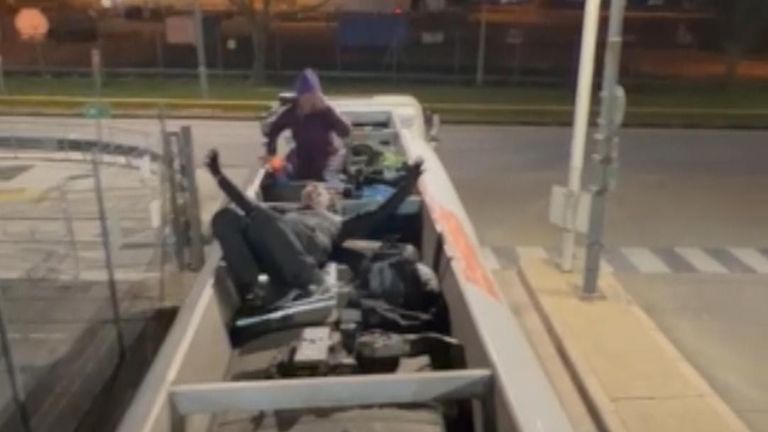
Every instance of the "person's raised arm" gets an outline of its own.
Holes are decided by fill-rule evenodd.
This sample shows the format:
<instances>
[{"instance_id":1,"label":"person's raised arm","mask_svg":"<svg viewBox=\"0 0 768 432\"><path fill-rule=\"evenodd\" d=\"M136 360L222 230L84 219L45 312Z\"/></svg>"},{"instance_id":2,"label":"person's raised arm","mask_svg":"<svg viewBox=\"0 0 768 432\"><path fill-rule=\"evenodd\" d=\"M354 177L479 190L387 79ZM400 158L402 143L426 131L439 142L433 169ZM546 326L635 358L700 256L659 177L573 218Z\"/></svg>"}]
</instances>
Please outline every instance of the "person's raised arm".
<instances>
[{"instance_id":1,"label":"person's raised arm","mask_svg":"<svg viewBox=\"0 0 768 432\"><path fill-rule=\"evenodd\" d=\"M374 209L361 213L343 221L341 230L335 243L339 244L349 239L356 238L363 238L368 235L377 228L390 216L396 212L400 206L408 197L412 193L417 182L422 172L423 161L419 160L407 166L407 170L395 191L382 203Z\"/></svg>"},{"instance_id":2,"label":"person's raised arm","mask_svg":"<svg viewBox=\"0 0 768 432\"><path fill-rule=\"evenodd\" d=\"M254 205L242 192L222 171L219 160L219 155L217 150L213 149L208 153L205 164L211 174L216 180L220 188L229 199L246 215L251 213L254 209Z\"/></svg>"}]
</instances>

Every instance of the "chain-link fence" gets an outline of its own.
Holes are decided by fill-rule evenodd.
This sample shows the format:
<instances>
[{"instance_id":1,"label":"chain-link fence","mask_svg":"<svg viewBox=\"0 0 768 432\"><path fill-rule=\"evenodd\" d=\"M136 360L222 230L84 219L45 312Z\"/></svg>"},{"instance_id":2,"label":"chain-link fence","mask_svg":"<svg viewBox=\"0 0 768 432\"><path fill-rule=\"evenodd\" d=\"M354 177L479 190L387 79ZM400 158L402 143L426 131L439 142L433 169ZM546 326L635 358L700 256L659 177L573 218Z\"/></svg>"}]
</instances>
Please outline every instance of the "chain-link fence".
<instances>
[{"instance_id":1,"label":"chain-link fence","mask_svg":"<svg viewBox=\"0 0 768 432\"><path fill-rule=\"evenodd\" d=\"M158 321L168 322L163 310L184 294L169 295L169 286L184 290L178 283L185 270L199 266L201 244L198 214L193 209L197 204L190 150L191 135L187 127L180 132L165 131L161 120L152 128L134 128L105 125L100 121L14 119L0 119L0 333L3 337L3 365L0 386L0 430L41 431L69 431L89 423L93 428L114 421L103 417L108 410L98 403L117 399L103 397L113 387L130 381L125 375L141 368L135 364L147 362L160 339L155 331Z\"/></svg>"},{"instance_id":2,"label":"chain-link fence","mask_svg":"<svg viewBox=\"0 0 768 432\"><path fill-rule=\"evenodd\" d=\"M423 1L401 2L372 2L367 6L317 2L319 7L301 7L298 2L274 0L269 20L257 8L253 15L232 6L238 2L204 2L202 55L211 74L248 76L252 68L262 66L273 75L310 66L342 75L365 74L374 77L426 78L453 81L484 80L509 83L529 82L568 83L575 77L582 21L582 2L566 0L536 1L516 1L504 6L488 4ZM14 26L14 9L0 19L4 68L8 71L36 72L42 75L78 72L89 74L92 66L103 68L107 74L195 75L200 54L196 49L195 20L188 3L147 2L131 7L101 9L82 1L79 7L42 8L50 23L50 30L42 41L24 40ZM626 18L624 68L626 78L717 78L727 74L724 23L710 1L631 1ZM764 29L758 29L743 56L766 60L768 41ZM767 79L763 61L746 61L741 69L742 77Z\"/></svg>"}]
</instances>

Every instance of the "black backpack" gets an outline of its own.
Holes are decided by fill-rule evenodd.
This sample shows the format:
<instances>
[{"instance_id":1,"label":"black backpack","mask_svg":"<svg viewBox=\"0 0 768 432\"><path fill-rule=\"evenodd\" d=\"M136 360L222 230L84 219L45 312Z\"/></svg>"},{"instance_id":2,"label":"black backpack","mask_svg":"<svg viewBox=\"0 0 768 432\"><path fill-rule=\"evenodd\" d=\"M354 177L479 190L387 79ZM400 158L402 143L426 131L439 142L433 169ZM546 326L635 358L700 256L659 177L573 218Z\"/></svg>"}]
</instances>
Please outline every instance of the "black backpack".
<instances>
[{"instance_id":1,"label":"black backpack","mask_svg":"<svg viewBox=\"0 0 768 432\"><path fill-rule=\"evenodd\" d=\"M407 246L400 244L385 244L369 258L361 273L361 290L369 297L383 300L389 305L411 311L430 311L435 305L439 294L436 284L436 278L432 272L406 251Z\"/></svg>"}]
</instances>

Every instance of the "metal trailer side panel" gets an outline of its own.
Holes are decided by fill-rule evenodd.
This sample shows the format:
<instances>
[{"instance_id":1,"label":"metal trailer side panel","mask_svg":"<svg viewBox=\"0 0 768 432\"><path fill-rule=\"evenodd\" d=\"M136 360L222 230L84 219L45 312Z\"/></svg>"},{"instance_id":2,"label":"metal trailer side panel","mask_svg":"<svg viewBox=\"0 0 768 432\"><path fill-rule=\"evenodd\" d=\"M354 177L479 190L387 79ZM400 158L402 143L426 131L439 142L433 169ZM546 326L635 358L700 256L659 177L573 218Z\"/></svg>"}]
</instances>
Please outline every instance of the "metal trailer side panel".
<instances>
[{"instance_id":1,"label":"metal trailer side panel","mask_svg":"<svg viewBox=\"0 0 768 432\"><path fill-rule=\"evenodd\" d=\"M413 115L421 116L420 107L416 104L393 108L403 146L410 160L424 159L426 171L418 186L426 204L425 213L429 218L424 227L424 258L429 261L435 255L444 257L443 280L456 334L467 346L469 367L490 367L494 376L492 397L495 409L482 413L494 417L494 430L545 431L568 432L572 427L551 384L517 321L492 280L488 279L487 270L479 259L479 244L472 225L444 168L434 151L417 132ZM206 267L186 302L170 334L131 408L120 427L119 432L169 432L181 418L172 411L169 391L182 379L188 382L216 381L224 376L231 349L227 343L223 348L219 342L227 341L224 316L214 291L214 269L222 255L216 245L209 252ZM262 179L258 175L249 191L252 196ZM405 129L398 123L402 120L410 124ZM438 233L443 237L444 243L437 243ZM204 324L214 329L197 330ZM212 355L211 359L194 359Z\"/></svg>"},{"instance_id":2,"label":"metal trailer side panel","mask_svg":"<svg viewBox=\"0 0 768 432\"><path fill-rule=\"evenodd\" d=\"M494 373L495 381L494 395L499 430L544 431L566 432L574 430L557 395L516 317L511 312L494 282L489 286L478 286L472 273L471 261L476 260L480 249L476 234L453 185L442 164L432 148L417 141L408 131L402 131L402 140L410 161L419 158L424 160L425 172L419 184L421 193L436 229L443 237L445 252L450 261L450 266L456 278L454 283L448 282L446 293L452 303L451 314L466 315L466 320L459 321L454 316L451 321L459 324L454 329L466 345L477 341L478 350L467 349L468 361L480 361L480 365L469 363L470 367L490 366ZM510 417L514 418L514 429L502 428ZM441 220L440 212L444 212L454 219ZM463 327L462 323L470 323L471 330ZM485 266L481 264L480 272L487 272ZM462 246L469 246L468 255Z\"/></svg>"}]
</instances>

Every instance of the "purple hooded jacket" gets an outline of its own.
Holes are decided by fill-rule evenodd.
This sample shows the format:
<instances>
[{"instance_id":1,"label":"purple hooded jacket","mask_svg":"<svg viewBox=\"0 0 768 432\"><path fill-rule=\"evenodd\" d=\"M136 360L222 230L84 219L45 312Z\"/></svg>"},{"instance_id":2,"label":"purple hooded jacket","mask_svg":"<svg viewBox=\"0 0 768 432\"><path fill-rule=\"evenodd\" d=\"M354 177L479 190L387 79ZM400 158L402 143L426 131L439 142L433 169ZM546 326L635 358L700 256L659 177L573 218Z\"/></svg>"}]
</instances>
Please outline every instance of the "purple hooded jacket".
<instances>
[{"instance_id":1,"label":"purple hooded jacket","mask_svg":"<svg viewBox=\"0 0 768 432\"><path fill-rule=\"evenodd\" d=\"M278 115L267 132L267 153L273 156L276 152L277 137L286 129L290 129L296 144L295 155L294 178L301 180L311 180L324 181L324 173L329 161L338 151L334 145L331 133L335 133L341 137L347 137L351 131L350 126L330 107L304 115L300 115L295 102ZM305 69L298 77L295 88L297 96L312 93L322 93L319 80L315 72L310 69Z\"/></svg>"}]
</instances>

